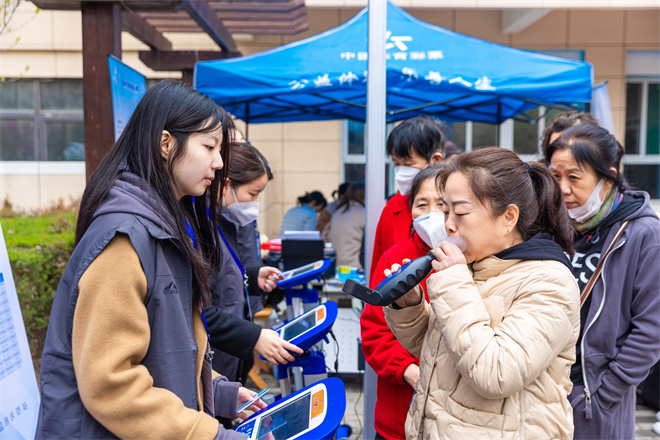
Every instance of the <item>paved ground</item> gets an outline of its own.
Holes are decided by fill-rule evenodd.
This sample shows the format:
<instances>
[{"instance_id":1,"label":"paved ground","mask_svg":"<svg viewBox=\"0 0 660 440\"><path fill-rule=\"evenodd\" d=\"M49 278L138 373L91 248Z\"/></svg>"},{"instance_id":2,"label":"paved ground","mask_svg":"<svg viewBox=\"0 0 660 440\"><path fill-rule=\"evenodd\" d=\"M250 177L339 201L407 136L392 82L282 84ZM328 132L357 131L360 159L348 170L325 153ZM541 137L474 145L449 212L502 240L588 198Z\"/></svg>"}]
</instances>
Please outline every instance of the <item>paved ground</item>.
<instances>
[{"instance_id":1,"label":"paved ground","mask_svg":"<svg viewBox=\"0 0 660 440\"><path fill-rule=\"evenodd\" d=\"M656 440L660 439L660 435L656 434L652 431L652 427L656 420L656 411L639 404L636 411L636 433L635 440Z\"/></svg>"},{"instance_id":2,"label":"paved ground","mask_svg":"<svg viewBox=\"0 0 660 440\"><path fill-rule=\"evenodd\" d=\"M358 440L362 439L363 402L362 383L361 378L356 375L351 375L352 377L344 381L347 393L347 405L344 419L344 423L352 427L352 434L349 440ZM656 422L656 411L641 405L638 405L636 413L636 431L635 440L660 440L660 435L653 433L652 428L653 423ZM271 374L260 374L267 384L272 394L279 394L279 384ZM248 386L250 389L257 390L257 387L249 381Z\"/></svg>"}]
</instances>

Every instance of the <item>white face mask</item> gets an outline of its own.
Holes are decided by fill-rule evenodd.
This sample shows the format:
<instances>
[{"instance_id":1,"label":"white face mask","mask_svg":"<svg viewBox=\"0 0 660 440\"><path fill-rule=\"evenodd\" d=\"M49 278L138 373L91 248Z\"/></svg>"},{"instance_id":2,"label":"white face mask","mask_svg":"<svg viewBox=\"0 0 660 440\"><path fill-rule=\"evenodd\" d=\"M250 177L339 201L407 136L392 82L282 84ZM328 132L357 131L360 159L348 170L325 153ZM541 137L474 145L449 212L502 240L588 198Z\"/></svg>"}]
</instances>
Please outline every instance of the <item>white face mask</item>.
<instances>
[{"instance_id":1,"label":"white face mask","mask_svg":"<svg viewBox=\"0 0 660 440\"><path fill-rule=\"evenodd\" d=\"M398 166L394 168L395 180L398 188L401 195L407 195L409 192L413 181L415 177L421 170L417 168L405 166Z\"/></svg>"},{"instance_id":2,"label":"white face mask","mask_svg":"<svg viewBox=\"0 0 660 440\"><path fill-rule=\"evenodd\" d=\"M582 223L592 218L600 209L604 201L599 199L600 192L604 184L605 180L601 179L585 203L577 208L568 209L569 216L577 222Z\"/></svg>"},{"instance_id":3,"label":"white face mask","mask_svg":"<svg viewBox=\"0 0 660 440\"><path fill-rule=\"evenodd\" d=\"M413 226L416 232L425 243L433 249L437 248L447 237L445 226L445 217L443 212L432 212L421 215L414 219Z\"/></svg>"},{"instance_id":4,"label":"white face mask","mask_svg":"<svg viewBox=\"0 0 660 440\"><path fill-rule=\"evenodd\" d=\"M257 219L259 214L259 201L249 202L238 202L233 187L232 188L232 192L234 197L235 203L227 207L227 213L230 218L241 226L244 226Z\"/></svg>"}]
</instances>

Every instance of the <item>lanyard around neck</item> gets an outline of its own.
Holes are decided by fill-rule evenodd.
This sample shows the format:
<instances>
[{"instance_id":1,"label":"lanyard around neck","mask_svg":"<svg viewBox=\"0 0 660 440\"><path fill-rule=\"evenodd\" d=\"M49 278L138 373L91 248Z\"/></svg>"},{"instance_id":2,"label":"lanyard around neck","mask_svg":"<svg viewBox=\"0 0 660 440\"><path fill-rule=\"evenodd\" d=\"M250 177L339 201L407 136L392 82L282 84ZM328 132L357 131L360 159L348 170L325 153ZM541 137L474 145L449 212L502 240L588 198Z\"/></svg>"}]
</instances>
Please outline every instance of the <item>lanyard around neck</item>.
<instances>
[{"instance_id":1,"label":"lanyard around neck","mask_svg":"<svg viewBox=\"0 0 660 440\"><path fill-rule=\"evenodd\" d=\"M206 351L205 355L209 362L213 359L213 351L211 351L210 335L208 331L208 327L205 315L203 306L201 306L201 314L205 328L207 336L207 342L208 342ZM197 250L197 244L195 236L194 231L188 222L184 220L187 231L193 243L194 249Z\"/></svg>"},{"instance_id":2,"label":"lanyard around neck","mask_svg":"<svg viewBox=\"0 0 660 440\"><path fill-rule=\"evenodd\" d=\"M243 280L243 284L245 293L245 297L248 310L248 319L252 322L252 314L249 295L248 291L247 278L245 270L243 266L222 232L218 224L217 229L219 234L223 240L230 253L232 257L239 269L241 273Z\"/></svg>"}]
</instances>

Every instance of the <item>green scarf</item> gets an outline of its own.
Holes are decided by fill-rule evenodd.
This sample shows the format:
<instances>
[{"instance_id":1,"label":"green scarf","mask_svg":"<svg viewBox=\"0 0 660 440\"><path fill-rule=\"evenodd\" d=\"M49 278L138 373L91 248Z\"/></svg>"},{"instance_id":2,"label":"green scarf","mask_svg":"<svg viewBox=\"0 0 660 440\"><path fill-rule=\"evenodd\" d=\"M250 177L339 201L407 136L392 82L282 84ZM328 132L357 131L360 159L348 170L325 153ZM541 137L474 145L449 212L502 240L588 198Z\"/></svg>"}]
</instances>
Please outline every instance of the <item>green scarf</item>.
<instances>
[{"instance_id":1,"label":"green scarf","mask_svg":"<svg viewBox=\"0 0 660 440\"><path fill-rule=\"evenodd\" d=\"M598 212L594 216L582 223L579 223L572 219L571 218L571 223L574 229L580 234L582 234L594 228L614 210L620 203L623 198L623 194L619 192L618 188L614 188L606 198Z\"/></svg>"}]
</instances>

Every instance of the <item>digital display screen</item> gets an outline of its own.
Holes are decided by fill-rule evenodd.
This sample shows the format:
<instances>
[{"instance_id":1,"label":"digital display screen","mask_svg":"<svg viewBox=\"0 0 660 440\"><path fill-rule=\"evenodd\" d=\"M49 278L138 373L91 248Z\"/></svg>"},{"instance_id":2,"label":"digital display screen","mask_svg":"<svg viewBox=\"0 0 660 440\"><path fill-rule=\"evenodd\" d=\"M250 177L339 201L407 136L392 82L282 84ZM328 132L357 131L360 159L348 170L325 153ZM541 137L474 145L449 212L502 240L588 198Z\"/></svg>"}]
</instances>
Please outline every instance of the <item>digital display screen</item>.
<instances>
[{"instance_id":1,"label":"digital display screen","mask_svg":"<svg viewBox=\"0 0 660 440\"><path fill-rule=\"evenodd\" d=\"M290 277L294 277L307 272L313 269L315 265L315 263L311 263L304 266L302 266L292 271Z\"/></svg>"},{"instance_id":2,"label":"digital display screen","mask_svg":"<svg viewBox=\"0 0 660 440\"><path fill-rule=\"evenodd\" d=\"M310 393L306 393L305 395L298 398L285 405L261 419L257 435L257 439L262 439L271 434L268 438L281 439L285 439L290 438L303 431L309 428L310 418Z\"/></svg>"},{"instance_id":3,"label":"digital display screen","mask_svg":"<svg viewBox=\"0 0 660 440\"><path fill-rule=\"evenodd\" d=\"M283 328L282 338L287 341L289 341L305 332L316 325L316 317L315 313L310 313L302 318L296 320Z\"/></svg>"}]
</instances>

